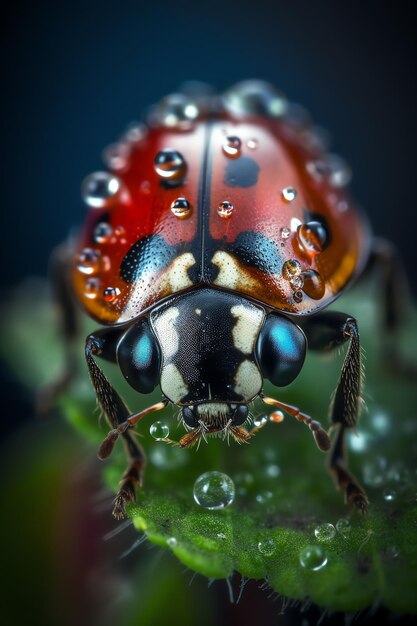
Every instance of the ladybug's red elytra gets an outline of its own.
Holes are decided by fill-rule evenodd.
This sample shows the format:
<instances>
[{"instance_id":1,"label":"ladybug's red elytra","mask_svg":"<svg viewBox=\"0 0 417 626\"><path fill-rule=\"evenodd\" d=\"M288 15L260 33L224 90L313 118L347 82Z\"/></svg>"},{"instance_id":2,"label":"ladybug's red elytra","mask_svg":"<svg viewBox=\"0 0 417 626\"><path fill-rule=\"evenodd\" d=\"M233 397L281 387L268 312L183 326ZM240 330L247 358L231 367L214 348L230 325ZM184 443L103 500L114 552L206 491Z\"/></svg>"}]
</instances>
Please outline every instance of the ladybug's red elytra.
<instances>
[{"instance_id":1,"label":"ladybug's red elytra","mask_svg":"<svg viewBox=\"0 0 417 626\"><path fill-rule=\"evenodd\" d=\"M88 175L81 188L88 212L85 224L75 242L60 249L52 266L56 293L63 312L65 337L69 344L75 334L74 300L103 327L87 337L85 354L92 384L100 407L111 428L99 451L100 458L107 458L119 436L125 441L129 464L116 497L113 514L118 518L125 516L126 504L135 500L135 487L141 485L145 455L130 429L147 414L171 404L178 405L186 432L177 444L186 448L215 433L246 443L258 430L248 408L257 397L308 425L320 450L330 450L330 468L347 501L364 513L368 502L365 492L349 470L343 447L346 432L357 424L361 400L362 375L359 333L356 320L347 314L322 311L358 278L372 259L383 262L386 294L394 289L393 268L396 261L392 246L372 240L366 218L358 211L347 189L351 172L341 158L327 152L324 134L312 125L307 114L263 81L244 81L219 96L203 85L188 85L151 108L145 124L132 125L120 141L103 152L107 170ZM262 389L265 377L278 387L290 385L302 368L307 349L330 350L347 342L348 347L340 378L330 406L330 421L336 432L333 441L319 422L292 406L264 396ZM98 357L117 363L129 384L140 394L150 393L160 384L161 401L134 415L101 370ZM385 324L390 331L398 328L398 315L389 296ZM69 358L66 382L74 367ZM270 421L279 421L276 410Z\"/></svg>"}]
</instances>

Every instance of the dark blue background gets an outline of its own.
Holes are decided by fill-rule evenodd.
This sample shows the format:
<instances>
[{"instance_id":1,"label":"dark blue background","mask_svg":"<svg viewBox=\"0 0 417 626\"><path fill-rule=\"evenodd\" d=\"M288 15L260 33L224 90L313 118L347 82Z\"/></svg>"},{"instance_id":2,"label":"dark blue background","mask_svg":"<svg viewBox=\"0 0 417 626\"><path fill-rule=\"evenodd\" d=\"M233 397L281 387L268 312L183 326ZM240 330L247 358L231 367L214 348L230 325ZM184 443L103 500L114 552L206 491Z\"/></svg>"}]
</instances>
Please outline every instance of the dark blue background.
<instances>
[{"instance_id":1,"label":"dark blue background","mask_svg":"<svg viewBox=\"0 0 417 626\"><path fill-rule=\"evenodd\" d=\"M138 118L146 106L175 88L178 83L189 78L208 81L221 88L246 77L260 77L274 82L292 99L306 105L317 122L329 128L335 140L334 149L345 156L354 169L353 191L370 215L376 231L398 243L409 267L413 264L415 235L413 224L415 210L415 142L416 138L415 49L411 19L399 3L294 2L221 2L91 2L14 4L3 17L2 52L2 131L3 141L2 194L3 234L1 247L5 284L10 285L27 273L45 273L50 249L66 236L69 228L83 220L84 210L79 197L80 182L87 173L101 167L100 154L103 147L117 138L128 121Z\"/></svg>"}]
</instances>

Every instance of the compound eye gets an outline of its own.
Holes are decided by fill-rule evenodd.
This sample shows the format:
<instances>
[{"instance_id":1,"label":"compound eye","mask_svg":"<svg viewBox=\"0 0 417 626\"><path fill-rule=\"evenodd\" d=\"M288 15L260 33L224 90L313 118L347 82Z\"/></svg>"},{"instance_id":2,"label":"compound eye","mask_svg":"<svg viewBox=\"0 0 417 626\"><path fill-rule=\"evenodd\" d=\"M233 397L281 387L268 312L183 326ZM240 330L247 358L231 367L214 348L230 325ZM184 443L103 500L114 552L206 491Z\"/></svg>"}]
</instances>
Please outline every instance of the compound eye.
<instances>
[{"instance_id":1,"label":"compound eye","mask_svg":"<svg viewBox=\"0 0 417 626\"><path fill-rule=\"evenodd\" d=\"M247 405L238 405L234 411L232 419L232 425L235 426L241 426L247 420L249 411Z\"/></svg>"},{"instance_id":2,"label":"compound eye","mask_svg":"<svg viewBox=\"0 0 417 626\"><path fill-rule=\"evenodd\" d=\"M193 428L198 426L198 420L195 411L195 407L193 406L187 406L182 409L182 417L185 424L190 427Z\"/></svg>"},{"instance_id":3,"label":"compound eye","mask_svg":"<svg viewBox=\"0 0 417 626\"><path fill-rule=\"evenodd\" d=\"M161 363L160 352L157 340L150 327L146 319L141 320L128 330L121 340L118 346L117 357L120 368L128 383L135 389L141 393L151 393L160 382L160 373Z\"/></svg>"},{"instance_id":4,"label":"compound eye","mask_svg":"<svg viewBox=\"0 0 417 626\"><path fill-rule=\"evenodd\" d=\"M269 379L275 386L285 386L291 383L298 375L303 365L306 352L306 339L304 334L298 326L286 318L271 313L267 318L258 338L256 349L256 355L263 377Z\"/></svg>"}]
</instances>

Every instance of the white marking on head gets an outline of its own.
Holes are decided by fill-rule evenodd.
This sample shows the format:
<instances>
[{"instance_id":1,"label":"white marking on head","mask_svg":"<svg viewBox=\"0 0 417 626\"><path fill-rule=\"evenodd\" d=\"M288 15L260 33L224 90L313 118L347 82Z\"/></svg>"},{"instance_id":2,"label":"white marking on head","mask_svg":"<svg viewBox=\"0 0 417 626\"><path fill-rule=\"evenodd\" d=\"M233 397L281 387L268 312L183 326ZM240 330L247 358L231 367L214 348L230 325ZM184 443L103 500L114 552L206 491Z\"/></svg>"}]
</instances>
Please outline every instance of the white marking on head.
<instances>
[{"instance_id":1,"label":"white marking on head","mask_svg":"<svg viewBox=\"0 0 417 626\"><path fill-rule=\"evenodd\" d=\"M162 368L160 383L161 389L165 396L170 399L174 403L178 403L188 394L188 389L179 370L175 365L171 363Z\"/></svg>"},{"instance_id":2,"label":"white marking on head","mask_svg":"<svg viewBox=\"0 0 417 626\"><path fill-rule=\"evenodd\" d=\"M171 357L177 353L179 345L179 338L177 330L175 327L175 322L179 315L179 309L173 306L174 307L170 307L157 317L154 326L165 358Z\"/></svg>"},{"instance_id":3,"label":"white marking on head","mask_svg":"<svg viewBox=\"0 0 417 626\"><path fill-rule=\"evenodd\" d=\"M252 361L248 360L244 360L239 366L235 376L235 384L234 391L248 401L258 395L262 387L262 379L256 364Z\"/></svg>"},{"instance_id":4,"label":"white marking on head","mask_svg":"<svg viewBox=\"0 0 417 626\"><path fill-rule=\"evenodd\" d=\"M226 403L222 403L208 402L206 403L202 403L197 406L197 411L199 415L211 417L220 415L224 416L228 416L230 412L229 405Z\"/></svg>"},{"instance_id":5,"label":"white marking on head","mask_svg":"<svg viewBox=\"0 0 417 626\"><path fill-rule=\"evenodd\" d=\"M247 306L240 304L231 308L231 315L238 320L232 329L233 341L235 347L245 354L250 354L253 352L256 339L257 339L264 315L261 309L256 308L252 306Z\"/></svg>"}]
</instances>

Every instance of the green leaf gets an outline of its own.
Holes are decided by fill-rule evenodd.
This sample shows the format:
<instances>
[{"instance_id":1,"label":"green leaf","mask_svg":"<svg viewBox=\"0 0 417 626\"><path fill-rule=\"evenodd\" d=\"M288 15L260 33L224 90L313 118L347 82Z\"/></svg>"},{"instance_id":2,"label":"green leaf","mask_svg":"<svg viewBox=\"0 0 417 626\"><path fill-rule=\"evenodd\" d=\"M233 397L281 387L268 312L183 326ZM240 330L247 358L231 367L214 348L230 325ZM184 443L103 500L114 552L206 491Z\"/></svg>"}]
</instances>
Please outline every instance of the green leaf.
<instances>
[{"instance_id":1,"label":"green leaf","mask_svg":"<svg viewBox=\"0 0 417 626\"><path fill-rule=\"evenodd\" d=\"M417 496L415 487L417 440L414 382L386 371L382 357L383 338L379 334L378 312L372 287L368 283L338 300L336 308L354 315L358 320L366 358L366 405L356 436L352 434L349 442L351 467L366 486L371 502L369 514L363 519L344 505L341 494L336 492L325 466L325 456L318 451L307 428L288 417L282 424L269 424L245 446L213 439L196 450L181 450L153 440L149 433L152 416L142 422L139 430L149 459L143 491L138 494L138 504L130 508L129 513L138 531L145 532L149 541L166 548L191 569L212 578L226 578L236 571L245 577L268 580L271 587L284 596L300 600L308 597L321 606L337 610L359 610L378 602L396 612L417 612L417 545L415 538L417 527ZM52 311L43 283L22 286L3 311L8 331L2 339L3 357L23 383L34 390L57 374L62 354L53 325ZM309 354L303 372L290 387L279 390L266 386L266 393L297 406L325 424L329 399L339 376L343 354L325 357ZM99 424L94 399L82 359L84 341L80 337L80 378L60 400L61 410L81 436L97 445L109 430L105 423ZM197 505L193 497L193 483L203 473L212 470L224 472L233 479L236 489L235 501L224 510L210 511ZM159 400L158 392L142 398L132 391L114 366L102 366L127 400L133 412ZM103 467L104 480L115 490L126 464L120 445ZM416 314L413 310L412 318L402 332L401 343L405 357L416 362ZM177 423L176 411L169 407L156 417L170 426L170 436L178 440L183 433ZM28 294L36 292L29 321L27 314ZM263 411L262 404L257 401L253 411ZM302 563L310 547L310 561Z\"/></svg>"}]
</instances>

